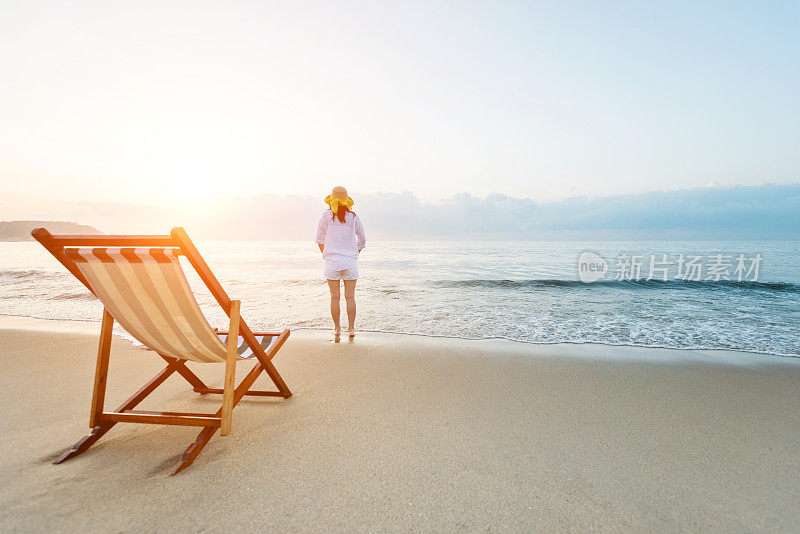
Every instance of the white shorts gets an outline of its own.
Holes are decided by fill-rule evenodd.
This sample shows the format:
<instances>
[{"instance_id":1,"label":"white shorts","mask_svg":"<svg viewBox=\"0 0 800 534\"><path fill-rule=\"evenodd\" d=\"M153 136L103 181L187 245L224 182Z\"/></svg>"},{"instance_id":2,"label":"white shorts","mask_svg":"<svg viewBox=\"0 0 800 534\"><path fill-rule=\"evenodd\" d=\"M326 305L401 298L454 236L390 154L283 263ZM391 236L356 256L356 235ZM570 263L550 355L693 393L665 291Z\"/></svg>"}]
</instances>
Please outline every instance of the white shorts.
<instances>
[{"instance_id":1,"label":"white shorts","mask_svg":"<svg viewBox=\"0 0 800 534\"><path fill-rule=\"evenodd\" d=\"M330 260L326 260L325 263L324 276L326 280L354 280L358 279L358 273L356 261L349 262L345 262Z\"/></svg>"}]
</instances>

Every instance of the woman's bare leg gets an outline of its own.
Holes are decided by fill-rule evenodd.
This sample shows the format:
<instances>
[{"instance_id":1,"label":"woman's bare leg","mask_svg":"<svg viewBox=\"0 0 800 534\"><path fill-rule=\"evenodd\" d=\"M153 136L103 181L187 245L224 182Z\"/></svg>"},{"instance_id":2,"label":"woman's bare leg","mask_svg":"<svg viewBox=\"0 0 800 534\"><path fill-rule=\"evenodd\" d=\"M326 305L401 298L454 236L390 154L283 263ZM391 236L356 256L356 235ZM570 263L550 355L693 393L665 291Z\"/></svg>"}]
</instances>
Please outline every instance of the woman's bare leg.
<instances>
[{"instance_id":1,"label":"woman's bare leg","mask_svg":"<svg viewBox=\"0 0 800 534\"><path fill-rule=\"evenodd\" d=\"M339 280L327 280L329 287L331 299L330 306L331 315L335 326L335 332L338 336L341 330L340 325L340 284Z\"/></svg>"},{"instance_id":2,"label":"woman's bare leg","mask_svg":"<svg viewBox=\"0 0 800 534\"><path fill-rule=\"evenodd\" d=\"M355 334L354 323L355 325L356 312L355 289L357 280L344 280L344 285L346 305L349 327L349 332L351 336Z\"/></svg>"}]
</instances>

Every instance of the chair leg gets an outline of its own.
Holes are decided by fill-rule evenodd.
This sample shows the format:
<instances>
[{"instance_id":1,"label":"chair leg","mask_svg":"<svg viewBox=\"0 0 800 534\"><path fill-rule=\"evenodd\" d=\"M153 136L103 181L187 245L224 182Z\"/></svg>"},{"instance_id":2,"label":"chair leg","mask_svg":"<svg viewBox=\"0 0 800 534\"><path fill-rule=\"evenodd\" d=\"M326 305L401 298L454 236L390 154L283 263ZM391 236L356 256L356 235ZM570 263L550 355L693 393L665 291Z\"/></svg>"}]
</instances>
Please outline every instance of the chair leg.
<instances>
[{"instance_id":1,"label":"chair leg","mask_svg":"<svg viewBox=\"0 0 800 534\"><path fill-rule=\"evenodd\" d=\"M223 391L223 407L215 414L219 416L228 411L228 425L230 425L230 413L243 396L246 395L260 373L264 371L271 375L276 375L278 379L276 383L282 391L272 392L288 398L291 394L268 358L266 367L260 360L241 382L238 387L235 387L235 368L236 347L234 342L232 355L226 362L226 382ZM172 374L178 372L193 386L201 391L210 389L185 366L185 361L162 356L168 363L167 367L145 385L115 411L120 412L133 409L137 405ZM170 475L175 475L193 463L193 462L216 432L217 427L209 426L200 431L196 439L185 451L181 457L174 465ZM98 424L93 428L91 433L80 440L69 450L60 455L53 463L58 464L81 454L89 448L114 426L116 422ZM231 331L238 329L238 325L231 324ZM231 314L238 319L239 314ZM227 369L233 369L234 373L230 373ZM228 363L233 360L233 367Z\"/></svg>"},{"instance_id":2,"label":"chair leg","mask_svg":"<svg viewBox=\"0 0 800 534\"><path fill-rule=\"evenodd\" d=\"M216 427L205 427L199 433L197 438L186 450L180 459L173 466L170 473L171 475L175 475L190 465L200 453L216 431Z\"/></svg>"},{"instance_id":3,"label":"chair leg","mask_svg":"<svg viewBox=\"0 0 800 534\"><path fill-rule=\"evenodd\" d=\"M175 475L190 465L204 448L216 431L216 427L204 427L195 441L186 450L182 456L173 466L170 474ZM258 362L245 377L234 391L233 400L233 406L237 404L249 389L263 370L263 368ZM219 415L223 412L221 407L216 414Z\"/></svg>"},{"instance_id":4,"label":"chair leg","mask_svg":"<svg viewBox=\"0 0 800 534\"><path fill-rule=\"evenodd\" d=\"M89 427L92 428L99 426L99 418L103 411L110 355L110 349L113 331L114 318L105 307L103 312L94 385Z\"/></svg>"},{"instance_id":5,"label":"chair leg","mask_svg":"<svg viewBox=\"0 0 800 534\"><path fill-rule=\"evenodd\" d=\"M193 391L200 392L208 387L203 381L186 366L186 360L180 360L159 354L164 360L170 363L178 362L176 370L193 388Z\"/></svg>"},{"instance_id":6,"label":"chair leg","mask_svg":"<svg viewBox=\"0 0 800 534\"><path fill-rule=\"evenodd\" d=\"M287 399L291 397L292 393L270 360L264 367L266 372L270 377L275 385L278 387L279 391L284 398Z\"/></svg>"},{"instance_id":7,"label":"chair leg","mask_svg":"<svg viewBox=\"0 0 800 534\"><path fill-rule=\"evenodd\" d=\"M89 435L85 436L74 445L70 450L66 451L53 461L53 464L59 464L83 453L103 436L109 430L113 427L115 423L105 424L94 427Z\"/></svg>"},{"instance_id":8,"label":"chair leg","mask_svg":"<svg viewBox=\"0 0 800 534\"><path fill-rule=\"evenodd\" d=\"M277 343L266 353L260 346L251 346L256 357L259 361L270 378L277 387L279 391L284 398L289 398L293 395L272 363L271 360L289 337L290 331L285 329L280 335Z\"/></svg>"},{"instance_id":9,"label":"chair leg","mask_svg":"<svg viewBox=\"0 0 800 534\"><path fill-rule=\"evenodd\" d=\"M221 411L221 421L220 436L226 436L230 433L232 413L234 405L236 362L237 354L237 346L239 327L240 301L235 300L231 302L230 313L230 324L228 342L224 384L223 391L223 403Z\"/></svg>"},{"instance_id":10,"label":"chair leg","mask_svg":"<svg viewBox=\"0 0 800 534\"><path fill-rule=\"evenodd\" d=\"M178 365L178 360L171 363L127 400L115 411L120 412L132 409L153 391L171 375L175 372ZM90 434L81 439L69 450L60 455L53 463L59 464L83 453L96 442L116 424L116 422L103 423L93 428Z\"/></svg>"}]
</instances>

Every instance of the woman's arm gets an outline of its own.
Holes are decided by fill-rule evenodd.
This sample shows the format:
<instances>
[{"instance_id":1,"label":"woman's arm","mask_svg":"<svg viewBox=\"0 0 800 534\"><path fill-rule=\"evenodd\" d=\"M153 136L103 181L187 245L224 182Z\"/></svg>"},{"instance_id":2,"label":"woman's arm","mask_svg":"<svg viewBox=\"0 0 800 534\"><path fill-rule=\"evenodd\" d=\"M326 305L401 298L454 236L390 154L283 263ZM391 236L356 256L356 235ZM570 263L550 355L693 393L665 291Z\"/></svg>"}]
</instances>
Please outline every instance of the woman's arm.
<instances>
[{"instance_id":1,"label":"woman's arm","mask_svg":"<svg viewBox=\"0 0 800 534\"><path fill-rule=\"evenodd\" d=\"M324 245L326 236L327 226L327 219L324 214L319 220L316 238L315 242L319 245L320 252L324 252Z\"/></svg>"},{"instance_id":2,"label":"woman's arm","mask_svg":"<svg viewBox=\"0 0 800 534\"><path fill-rule=\"evenodd\" d=\"M357 248L360 252L365 247L366 241L364 229L360 219L356 214L354 221L355 225L355 231L357 238Z\"/></svg>"}]
</instances>

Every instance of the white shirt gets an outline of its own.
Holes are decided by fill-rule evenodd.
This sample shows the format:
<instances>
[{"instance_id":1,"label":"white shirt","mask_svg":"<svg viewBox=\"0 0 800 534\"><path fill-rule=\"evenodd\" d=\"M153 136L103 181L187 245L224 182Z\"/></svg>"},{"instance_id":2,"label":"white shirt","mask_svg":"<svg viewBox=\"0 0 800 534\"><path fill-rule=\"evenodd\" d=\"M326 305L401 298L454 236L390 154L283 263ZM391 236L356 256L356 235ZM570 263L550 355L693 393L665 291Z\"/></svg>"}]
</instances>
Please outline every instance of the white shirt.
<instances>
[{"instance_id":1,"label":"white shirt","mask_svg":"<svg viewBox=\"0 0 800 534\"><path fill-rule=\"evenodd\" d=\"M345 217L345 222L341 223L331 210L326 210L322 215L319 222L317 231L316 242L324 245L323 252L323 258L327 260L341 260L347 258L354 260L358 258L359 251L365 247L366 240L363 226L358 216L352 212L346 212Z\"/></svg>"}]
</instances>

